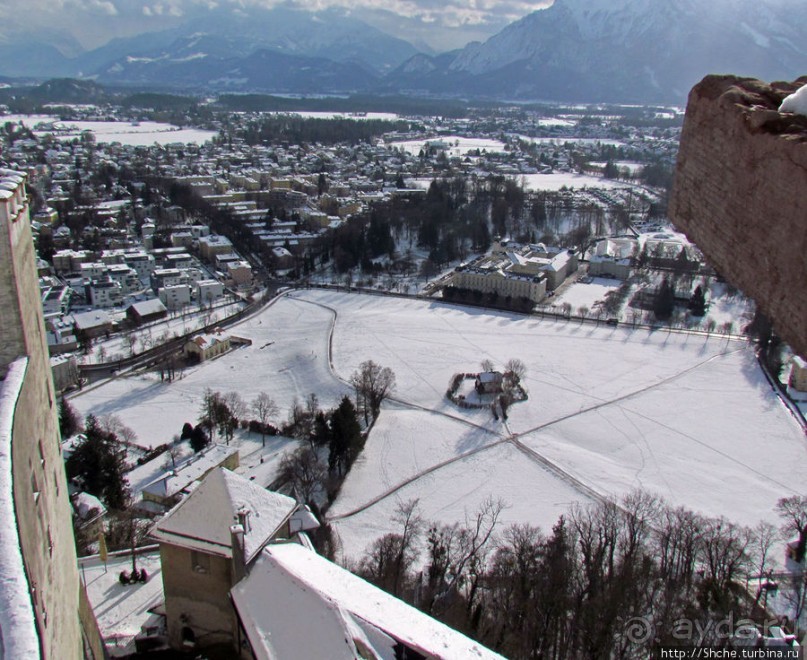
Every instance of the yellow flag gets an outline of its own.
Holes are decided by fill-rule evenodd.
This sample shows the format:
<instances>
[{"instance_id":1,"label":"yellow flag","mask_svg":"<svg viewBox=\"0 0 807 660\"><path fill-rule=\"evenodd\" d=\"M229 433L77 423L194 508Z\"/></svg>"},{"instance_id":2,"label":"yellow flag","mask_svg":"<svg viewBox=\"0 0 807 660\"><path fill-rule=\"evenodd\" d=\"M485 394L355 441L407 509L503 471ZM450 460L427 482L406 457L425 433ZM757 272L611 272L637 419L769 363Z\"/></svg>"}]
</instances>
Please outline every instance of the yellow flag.
<instances>
[{"instance_id":1,"label":"yellow flag","mask_svg":"<svg viewBox=\"0 0 807 660\"><path fill-rule=\"evenodd\" d=\"M106 564L108 555L108 552L104 534L103 532L100 532L98 536L99 542L99 556L101 560Z\"/></svg>"}]
</instances>

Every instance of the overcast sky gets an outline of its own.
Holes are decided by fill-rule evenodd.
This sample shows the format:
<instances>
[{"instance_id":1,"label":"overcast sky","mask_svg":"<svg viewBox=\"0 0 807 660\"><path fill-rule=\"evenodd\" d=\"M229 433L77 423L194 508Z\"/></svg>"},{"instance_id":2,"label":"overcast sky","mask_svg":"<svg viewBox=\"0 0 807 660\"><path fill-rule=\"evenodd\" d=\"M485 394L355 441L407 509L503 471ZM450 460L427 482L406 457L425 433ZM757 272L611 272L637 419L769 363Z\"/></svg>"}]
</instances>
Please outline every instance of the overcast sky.
<instances>
[{"instance_id":1,"label":"overcast sky","mask_svg":"<svg viewBox=\"0 0 807 660\"><path fill-rule=\"evenodd\" d=\"M124 36L173 27L183 20L214 8L232 7L233 11L253 6L273 7L282 0L148 0L144 2L133 0L0 0L0 15L12 19L14 30L39 30L46 27L68 29L87 49L99 46L116 36ZM414 42L421 40L439 51L462 46L469 41L485 39L509 23L549 4L553 0L294 0L294 6L315 10L336 6L351 10L353 15L392 34Z\"/></svg>"}]
</instances>

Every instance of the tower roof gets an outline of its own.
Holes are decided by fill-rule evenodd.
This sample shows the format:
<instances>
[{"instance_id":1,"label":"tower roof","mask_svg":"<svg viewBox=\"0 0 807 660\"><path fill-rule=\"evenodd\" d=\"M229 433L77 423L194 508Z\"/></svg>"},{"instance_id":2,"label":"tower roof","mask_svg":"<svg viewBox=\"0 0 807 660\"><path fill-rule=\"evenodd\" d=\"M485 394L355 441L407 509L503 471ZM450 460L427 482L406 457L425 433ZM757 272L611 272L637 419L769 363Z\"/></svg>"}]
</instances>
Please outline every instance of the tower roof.
<instances>
[{"instance_id":1,"label":"tower roof","mask_svg":"<svg viewBox=\"0 0 807 660\"><path fill-rule=\"evenodd\" d=\"M194 492L170 511L151 531L151 536L159 542L227 557L232 555L230 527L244 517L245 534L244 538L247 563L259 552L296 510L297 504L294 499L281 494L266 490L241 476L222 467L211 471Z\"/></svg>"}]
</instances>

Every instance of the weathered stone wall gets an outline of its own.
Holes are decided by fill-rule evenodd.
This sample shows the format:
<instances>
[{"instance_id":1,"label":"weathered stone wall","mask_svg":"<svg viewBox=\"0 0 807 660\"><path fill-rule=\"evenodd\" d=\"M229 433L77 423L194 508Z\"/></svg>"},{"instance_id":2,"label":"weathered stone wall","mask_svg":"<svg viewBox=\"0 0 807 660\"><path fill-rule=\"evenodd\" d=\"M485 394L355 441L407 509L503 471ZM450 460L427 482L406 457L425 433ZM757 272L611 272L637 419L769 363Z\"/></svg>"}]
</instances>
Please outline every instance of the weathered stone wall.
<instances>
[{"instance_id":1,"label":"weathered stone wall","mask_svg":"<svg viewBox=\"0 0 807 660\"><path fill-rule=\"evenodd\" d=\"M672 221L695 242L721 274L755 300L758 306L771 320L777 333L800 355L807 356L807 118L777 111L782 99L807 81L806 76L793 83L766 84L761 81L730 76L708 76L690 92L682 135L670 212Z\"/></svg>"},{"instance_id":2,"label":"weathered stone wall","mask_svg":"<svg viewBox=\"0 0 807 660\"><path fill-rule=\"evenodd\" d=\"M27 356L27 368L13 415L11 446L14 502L16 521L3 520L2 525L16 523L44 658L83 658L81 630L79 618L79 581L68 494L58 426L57 408L48 355L25 187L22 179L6 176L0 189L0 319L0 366L5 374L9 358Z\"/></svg>"}]
</instances>

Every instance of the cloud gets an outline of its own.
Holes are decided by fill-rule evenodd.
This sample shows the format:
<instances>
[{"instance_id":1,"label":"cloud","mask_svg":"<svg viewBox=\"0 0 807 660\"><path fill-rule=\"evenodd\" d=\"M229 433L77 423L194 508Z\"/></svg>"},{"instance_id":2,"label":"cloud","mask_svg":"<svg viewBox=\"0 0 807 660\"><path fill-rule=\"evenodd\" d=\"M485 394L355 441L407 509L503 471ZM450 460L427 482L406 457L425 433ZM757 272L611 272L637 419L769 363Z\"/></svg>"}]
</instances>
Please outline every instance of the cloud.
<instances>
[{"instance_id":1,"label":"cloud","mask_svg":"<svg viewBox=\"0 0 807 660\"><path fill-rule=\"evenodd\" d=\"M66 9L73 8L81 10L93 14L105 16L116 16L119 14L117 6L112 0L67 0L63 3Z\"/></svg>"}]
</instances>

